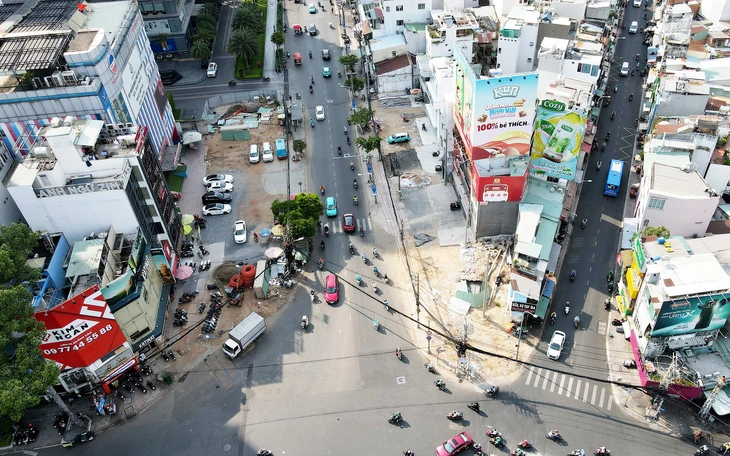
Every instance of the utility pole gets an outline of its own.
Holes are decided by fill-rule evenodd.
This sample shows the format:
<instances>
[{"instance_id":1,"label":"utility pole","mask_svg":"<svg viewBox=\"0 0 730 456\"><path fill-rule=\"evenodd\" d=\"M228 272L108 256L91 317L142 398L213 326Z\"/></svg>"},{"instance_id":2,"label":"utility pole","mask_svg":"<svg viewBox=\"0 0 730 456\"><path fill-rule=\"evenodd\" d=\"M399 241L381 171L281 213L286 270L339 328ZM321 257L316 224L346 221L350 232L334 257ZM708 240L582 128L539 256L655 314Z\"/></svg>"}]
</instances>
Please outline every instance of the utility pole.
<instances>
[{"instance_id":1,"label":"utility pole","mask_svg":"<svg viewBox=\"0 0 730 456\"><path fill-rule=\"evenodd\" d=\"M523 326L525 322L525 313L523 310L522 314L522 318L518 329L517 330L518 341L515 359L517 361L519 361L519 350L522 338L523 332Z\"/></svg>"},{"instance_id":2,"label":"utility pole","mask_svg":"<svg viewBox=\"0 0 730 456\"><path fill-rule=\"evenodd\" d=\"M673 379L677 376L678 368L678 358L676 350L673 354L672 361L662 377L660 384L660 388L664 391L667 391Z\"/></svg>"},{"instance_id":3,"label":"utility pole","mask_svg":"<svg viewBox=\"0 0 730 456\"><path fill-rule=\"evenodd\" d=\"M720 392L725 386L725 376L721 376L718 381L716 385L713 389L710 395L707 399L705 403L702 407L699 412L699 417L704 420L708 418L710 410L713 404Z\"/></svg>"},{"instance_id":4,"label":"utility pole","mask_svg":"<svg viewBox=\"0 0 730 456\"><path fill-rule=\"evenodd\" d=\"M416 321L420 323L420 285L419 274L415 273L412 277L412 281L414 285L415 298L416 308Z\"/></svg>"},{"instance_id":5,"label":"utility pole","mask_svg":"<svg viewBox=\"0 0 730 456\"><path fill-rule=\"evenodd\" d=\"M486 307L488 302L487 297L487 291L489 288L488 282L489 278L491 262L488 254L487 264L486 264L484 280L484 290L483 297L482 314L482 318L485 319L486 317Z\"/></svg>"}]
</instances>

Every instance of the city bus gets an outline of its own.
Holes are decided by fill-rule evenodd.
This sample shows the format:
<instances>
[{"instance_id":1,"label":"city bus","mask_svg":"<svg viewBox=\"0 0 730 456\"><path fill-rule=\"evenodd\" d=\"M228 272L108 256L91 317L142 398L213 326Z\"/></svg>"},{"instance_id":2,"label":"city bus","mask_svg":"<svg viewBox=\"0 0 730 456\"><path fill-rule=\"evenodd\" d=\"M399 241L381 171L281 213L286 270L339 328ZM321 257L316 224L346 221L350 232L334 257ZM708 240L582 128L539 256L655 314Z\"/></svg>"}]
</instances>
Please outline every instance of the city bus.
<instances>
[{"instance_id":1,"label":"city bus","mask_svg":"<svg viewBox=\"0 0 730 456\"><path fill-rule=\"evenodd\" d=\"M604 194L605 195L613 197L617 197L620 189L622 177L624 162L620 160L614 160L611 160L605 187Z\"/></svg>"}]
</instances>

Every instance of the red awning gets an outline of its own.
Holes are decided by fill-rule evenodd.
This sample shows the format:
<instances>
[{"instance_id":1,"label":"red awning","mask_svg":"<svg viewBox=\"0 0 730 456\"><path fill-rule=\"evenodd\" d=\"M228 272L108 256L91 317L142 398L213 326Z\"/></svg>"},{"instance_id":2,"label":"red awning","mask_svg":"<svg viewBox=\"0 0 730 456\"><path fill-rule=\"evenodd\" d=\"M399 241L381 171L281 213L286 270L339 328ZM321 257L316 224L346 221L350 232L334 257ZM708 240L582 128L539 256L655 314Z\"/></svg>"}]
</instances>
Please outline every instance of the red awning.
<instances>
[{"instance_id":1,"label":"red awning","mask_svg":"<svg viewBox=\"0 0 730 456\"><path fill-rule=\"evenodd\" d=\"M586 153L590 153L591 149L591 144L587 143L583 142L585 143L582 143L581 150Z\"/></svg>"},{"instance_id":2,"label":"red awning","mask_svg":"<svg viewBox=\"0 0 730 456\"><path fill-rule=\"evenodd\" d=\"M380 19L384 18L384 15L381 6L380 8L379 6L374 8L374 13L375 11L376 18Z\"/></svg>"}]
</instances>

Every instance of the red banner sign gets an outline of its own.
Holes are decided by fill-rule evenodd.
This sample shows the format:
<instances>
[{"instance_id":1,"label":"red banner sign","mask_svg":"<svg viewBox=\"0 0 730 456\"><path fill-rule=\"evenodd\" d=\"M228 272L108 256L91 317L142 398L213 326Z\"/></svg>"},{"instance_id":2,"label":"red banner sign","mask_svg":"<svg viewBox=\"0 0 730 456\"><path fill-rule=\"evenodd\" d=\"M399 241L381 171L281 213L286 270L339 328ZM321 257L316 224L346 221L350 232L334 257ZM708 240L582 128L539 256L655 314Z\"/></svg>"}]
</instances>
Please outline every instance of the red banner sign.
<instances>
[{"instance_id":1,"label":"red banner sign","mask_svg":"<svg viewBox=\"0 0 730 456\"><path fill-rule=\"evenodd\" d=\"M45 323L47 330L46 336L40 347L43 356L60 364L62 369L82 367L88 366L119 347L126 341L125 337L100 291L99 287L95 285L48 311L36 312L36 319Z\"/></svg>"}]
</instances>

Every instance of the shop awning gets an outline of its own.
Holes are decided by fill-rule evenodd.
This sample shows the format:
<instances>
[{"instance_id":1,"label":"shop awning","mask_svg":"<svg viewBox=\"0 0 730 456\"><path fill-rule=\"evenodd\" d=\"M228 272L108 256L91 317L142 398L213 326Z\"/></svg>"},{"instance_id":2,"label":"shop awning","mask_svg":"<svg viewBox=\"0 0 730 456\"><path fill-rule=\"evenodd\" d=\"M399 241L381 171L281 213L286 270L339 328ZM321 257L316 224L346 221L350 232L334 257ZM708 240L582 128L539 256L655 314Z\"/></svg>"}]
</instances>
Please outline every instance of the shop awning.
<instances>
[{"instance_id":1,"label":"shop awning","mask_svg":"<svg viewBox=\"0 0 730 456\"><path fill-rule=\"evenodd\" d=\"M591 149L591 144L589 143L584 143L586 142L582 143L581 150L586 153L590 153Z\"/></svg>"},{"instance_id":2,"label":"shop awning","mask_svg":"<svg viewBox=\"0 0 730 456\"><path fill-rule=\"evenodd\" d=\"M544 319L549 305L550 299L550 298L544 296L543 295L538 302L537 307L535 312L535 316Z\"/></svg>"},{"instance_id":3,"label":"shop awning","mask_svg":"<svg viewBox=\"0 0 730 456\"><path fill-rule=\"evenodd\" d=\"M715 400L712 406L712 408L718 415L723 416L730 414L730 397L728 394L728 387L725 387L720 391ZM706 398L708 398L712 392L712 389L703 393Z\"/></svg>"}]
</instances>

